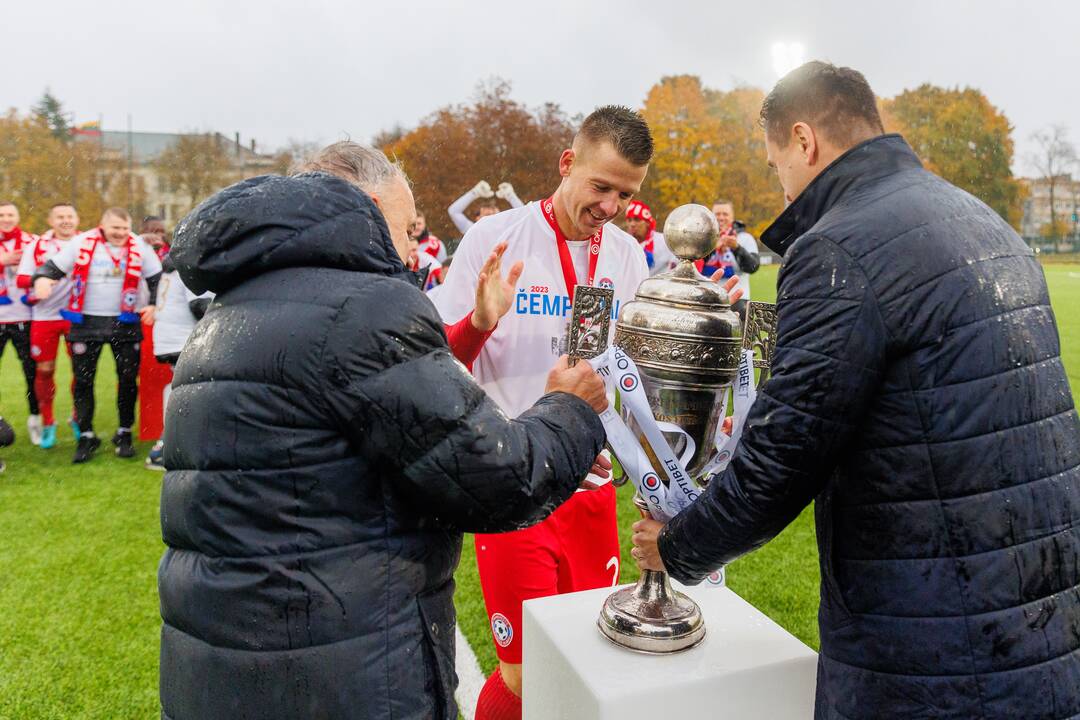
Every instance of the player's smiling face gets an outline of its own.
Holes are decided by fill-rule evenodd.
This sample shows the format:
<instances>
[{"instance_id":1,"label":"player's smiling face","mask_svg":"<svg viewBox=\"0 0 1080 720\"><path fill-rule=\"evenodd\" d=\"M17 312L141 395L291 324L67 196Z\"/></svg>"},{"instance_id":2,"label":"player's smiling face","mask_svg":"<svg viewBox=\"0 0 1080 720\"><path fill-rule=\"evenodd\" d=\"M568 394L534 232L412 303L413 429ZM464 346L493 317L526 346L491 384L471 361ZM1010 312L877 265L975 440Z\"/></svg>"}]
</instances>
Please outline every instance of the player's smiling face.
<instances>
[{"instance_id":1,"label":"player's smiling face","mask_svg":"<svg viewBox=\"0 0 1080 720\"><path fill-rule=\"evenodd\" d=\"M17 208L11 204L0 205L0 231L9 232L18 224L20 217Z\"/></svg>"},{"instance_id":2,"label":"player's smiling face","mask_svg":"<svg viewBox=\"0 0 1080 720\"><path fill-rule=\"evenodd\" d=\"M567 237L573 241L588 238L605 224L624 214L628 204L639 191L649 166L636 166L621 156L609 142L591 143L578 139L574 148L565 151L560 159L560 172L563 177L560 193L565 211L575 232Z\"/></svg>"}]
</instances>

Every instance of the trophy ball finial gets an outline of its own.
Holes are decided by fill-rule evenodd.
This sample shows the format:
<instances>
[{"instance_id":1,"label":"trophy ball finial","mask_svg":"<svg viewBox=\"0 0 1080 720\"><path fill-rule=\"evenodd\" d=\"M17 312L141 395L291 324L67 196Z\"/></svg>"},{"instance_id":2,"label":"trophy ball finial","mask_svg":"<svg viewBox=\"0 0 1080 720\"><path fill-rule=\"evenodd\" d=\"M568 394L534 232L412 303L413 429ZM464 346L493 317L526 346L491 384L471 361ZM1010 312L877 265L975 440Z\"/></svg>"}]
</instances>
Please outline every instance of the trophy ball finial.
<instances>
[{"instance_id":1,"label":"trophy ball finial","mask_svg":"<svg viewBox=\"0 0 1080 720\"><path fill-rule=\"evenodd\" d=\"M715 249L719 230L718 222L709 208L699 204L686 204L678 207L669 214L664 225L663 234L668 246L676 256L683 260L695 260L705 257Z\"/></svg>"}]
</instances>

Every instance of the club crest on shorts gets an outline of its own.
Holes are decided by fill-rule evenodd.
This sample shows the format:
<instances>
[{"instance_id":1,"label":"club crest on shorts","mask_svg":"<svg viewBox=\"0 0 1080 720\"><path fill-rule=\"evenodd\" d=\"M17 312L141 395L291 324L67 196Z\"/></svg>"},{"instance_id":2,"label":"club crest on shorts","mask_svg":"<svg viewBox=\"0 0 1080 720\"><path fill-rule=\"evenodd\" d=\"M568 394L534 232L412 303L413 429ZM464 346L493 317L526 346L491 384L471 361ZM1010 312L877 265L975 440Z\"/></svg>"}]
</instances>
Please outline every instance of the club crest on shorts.
<instances>
[{"instance_id":1,"label":"club crest on shorts","mask_svg":"<svg viewBox=\"0 0 1080 720\"><path fill-rule=\"evenodd\" d=\"M619 383L621 391L628 392L633 392L638 386L639 382L637 376L631 373L625 373L620 379Z\"/></svg>"},{"instance_id":2,"label":"club crest on shorts","mask_svg":"<svg viewBox=\"0 0 1080 720\"><path fill-rule=\"evenodd\" d=\"M491 626L494 639L499 646L504 648L509 646L513 639L514 631L512 626L508 619L501 613L494 613L491 618Z\"/></svg>"},{"instance_id":3,"label":"club crest on shorts","mask_svg":"<svg viewBox=\"0 0 1080 720\"><path fill-rule=\"evenodd\" d=\"M40 347L36 345L32 345L30 349L31 356L35 358L40 356L42 351Z\"/></svg>"}]
</instances>

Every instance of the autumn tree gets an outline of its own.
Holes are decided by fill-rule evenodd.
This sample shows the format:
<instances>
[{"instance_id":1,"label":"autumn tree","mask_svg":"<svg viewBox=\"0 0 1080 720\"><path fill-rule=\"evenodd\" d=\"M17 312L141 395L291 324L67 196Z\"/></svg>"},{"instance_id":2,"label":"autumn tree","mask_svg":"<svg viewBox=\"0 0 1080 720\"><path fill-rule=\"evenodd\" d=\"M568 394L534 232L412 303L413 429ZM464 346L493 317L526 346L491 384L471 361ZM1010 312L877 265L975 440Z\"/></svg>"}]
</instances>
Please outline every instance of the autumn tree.
<instances>
[{"instance_id":1,"label":"autumn tree","mask_svg":"<svg viewBox=\"0 0 1080 720\"><path fill-rule=\"evenodd\" d=\"M71 130L70 113L65 111L60 100L54 96L47 88L44 94L37 104L32 107L31 112L47 126L54 137L63 142L69 142L71 138Z\"/></svg>"},{"instance_id":2,"label":"autumn tree","mask_svg":"<svg viewBox=\"0 0 1080 720\"><path fill-rule=\"evenodd\" d=\"M76 205L85 224L96 222L105 206L122 204L123 192L120 168L103 158L100 143L91 140L61 141L40 115L23 116L11 109L6 115L0 116L0 197L13 200L20 209L23 227L32 232L41 232L47 229L46 220L49 208L57 202L70 202Z\"/></svg>"},{"instance_id":3,"label":"autumn tree","mask_svg":"<svg viewBox=\"0 0 1080 720\"><path fill-rule=\"evenodd\" d=\"M555 103L532 109L512 99L510 84L500 79L478 86L472 102L440 108L423 120L419 126L381 148L391 157L400 161L413 182L418 209L425 213L429 226L436 235L449 239L458 235L445 211L450 204L480 180L487 180L494 188L503 181L512 183L519 196L526 201L547 197L557 186L557 163L559 155L572 141L574 130L570 120Z\"/></svg>"},{"instance_id":4,"label":"autumn tree","mask_svg":"<svg viewBox=\"0 0 1080 720\"><path fill-rule=\"evenodd\" d=\"M974 88L950 89L924 84L881 103L887 131L901 133L919 156L928 169L979 198L1015 227L1020 226L1024 188L1011 172L1014 148L1010 125L1006 116L989 102L983 93Z\"/></svg>"},{"instance_id":5,"label":"autumn tree","mask_svg":"<svg viewBox=\"0 0 1080 720\"><path fill-rule=\"evenodd\" d=\"M756 123L764 93L754 88L741 88L726 92L706 88L695 75L665 76L649 90L642 112L651 128L655 144L655 154L640 198L650 205L661 222L671 210L680 205L692 202L708 205L721 198L732 200L739 219L747 223L754 234L759 234L783 208L782 193L773 173L767 167L763 133Z\"/></svg>"},{"instance_id":6,"label":"autumn tree","mask_svg":"<svg viewBox=\"0 0 1080 720\"><path fill-rule=\"evenodd\" d=\"M1063 125L1054 125L1033 133L1031 137L1037 148L1030 156L1029 161L1047 187L1050 213L1050 222L1044 230L1046 236L1057 241L1064 235L1065 225L1058 211L1072 199L1075 208L1076 199L1069 197L1069 176L1075 170L1077 163L1077 151L1067 137L1067 128Z\"/></svg>"},{"instance_id":7,"label":"autumn tree","mask_svg":"<svg viewBox=\"0 0 1080 720\"><path fill-rule=\"evenodd\" d=\"M180 136L178 140L157 156L153 163L158 173L165 181L168 187L187 196L192 207L227 184L231 178L231 168L226 145L221 136L213 133L190 133Z\"/></svg>"}]
</instances>

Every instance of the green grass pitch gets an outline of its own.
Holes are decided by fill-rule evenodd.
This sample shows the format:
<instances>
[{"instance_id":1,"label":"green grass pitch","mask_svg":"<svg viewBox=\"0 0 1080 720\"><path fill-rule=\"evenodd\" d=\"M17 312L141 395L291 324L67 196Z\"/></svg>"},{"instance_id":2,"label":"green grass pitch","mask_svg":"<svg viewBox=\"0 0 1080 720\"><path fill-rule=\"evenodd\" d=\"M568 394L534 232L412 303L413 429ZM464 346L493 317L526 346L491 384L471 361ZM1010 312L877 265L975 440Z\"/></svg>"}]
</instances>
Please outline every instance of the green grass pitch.
<instances>
[{"instance_id":1,"label":"green grass pitch","mask_svg":"<svg viewBox=\"0 0 1080 720\"><path fill-rule=\"evenodd\" d=\"M148 444L140 444L138 458L127 462L112 456L108 443L91 464L75 468L69 464L74 445L65 427L58 447L45 452L26 442L22 380L10 347L0 362L0 408L19 433L17 445L0 451L9 468L0 478L0 719L23 720L30 718L157 718L158 614L156 570L162 551L158 514L161 475L141 467ZM812 647L817 647L816 611L819 579L812 516L809 508L773 542L729 567L729 586ZM1080 265L1047 265L1046 271L1063 343L1063 354L1073 388L1080 386ZM486 673L496 664L478 583L471 537L467 538L458 574L457 604L460 624ZM107 352L98 379L98 430L107 438L115 428L115 381ZM623 543L622 581L636 580L637 570L629 555L629 527L636 517L628 487L620 490L620 526ZM58 382L57 417L65 418L70 413L69 363L61 358ZM773 300L776 267L765 267L752 278L755 299Z\"/></svg>"}]
</instances>

